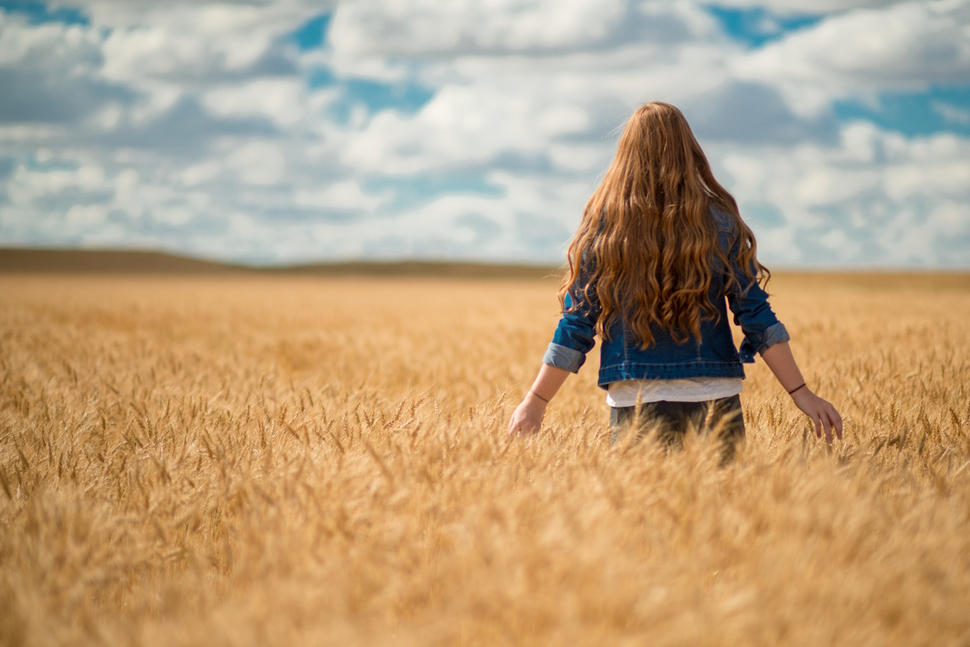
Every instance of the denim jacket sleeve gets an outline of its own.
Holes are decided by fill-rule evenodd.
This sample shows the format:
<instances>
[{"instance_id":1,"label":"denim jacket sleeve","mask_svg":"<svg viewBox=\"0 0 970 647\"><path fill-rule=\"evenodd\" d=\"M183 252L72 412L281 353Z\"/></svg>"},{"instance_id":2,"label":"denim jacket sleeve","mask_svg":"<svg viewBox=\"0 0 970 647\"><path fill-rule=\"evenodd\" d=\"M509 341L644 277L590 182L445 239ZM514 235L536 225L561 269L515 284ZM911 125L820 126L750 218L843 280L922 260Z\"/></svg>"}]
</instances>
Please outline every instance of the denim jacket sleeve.
<instances>
[{"instance_id":1,"label":"denim jacket sleeve","mask_svg":"<svg viewBox=\"0 0 970 647\"><path fill-rule=\"evenodd\" d=\"M580 291L576 287L567 293L564 302L564 311L553 337L542 360L544 364L576 373L585 361L586 355L594 346L595 327L600 313L600 307L595 298L585 300Z\"/></svg>"},{"instance_id":2,"label":"denim jacket sleeve","mask_svg":"<svg viewBox=\"0 0 970 647\"><path fill-rule=\"evenodd\" d=\"M784 325L777 319L768 302L768 296L755 279L748 278L737 261L739 248L736 240L729 247L729 256L734 264L733 268L737 281L728 288L727 293L728 304L734 316L734 322L741 327L744 337L740 347L740 359L746 363L754 363L754 353L762 354L767 348L777 343L789 341L790 337Z\"/></svg>"}]
</instances>

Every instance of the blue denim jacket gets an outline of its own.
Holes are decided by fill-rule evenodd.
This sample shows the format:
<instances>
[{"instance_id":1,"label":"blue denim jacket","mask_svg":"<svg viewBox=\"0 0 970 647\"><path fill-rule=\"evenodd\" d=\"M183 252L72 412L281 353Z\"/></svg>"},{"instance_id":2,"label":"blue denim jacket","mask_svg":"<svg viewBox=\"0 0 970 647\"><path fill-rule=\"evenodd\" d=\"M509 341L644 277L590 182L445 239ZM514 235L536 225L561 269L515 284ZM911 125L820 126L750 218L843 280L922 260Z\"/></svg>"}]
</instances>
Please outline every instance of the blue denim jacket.
<instances>
[{"instance_id":1,"label":"blue denim jacket","mask_svg":"<svg viewBox=\"0 0 970 647\"><path fill-rule=\"evenodd\" d=\"M772 345L790 339L785 327L776 317L769 306L767 293L753 280L748 279L737 264L734 271L740 285L726 290L724 273L714 270L709 296L718 313L718 319L701 321L700 339L692 338L683 343L677 343L670 333L656 326L651 329L655 341L649 348L643 349L621 317L617 316L609 329L609 339L602 341L598 385L606 390L611 382L638 379L678 379L698 377L745 377L742 362L754 363L754 352L761 353ZM600 314L600 305L591 298L589 303L580 301L582 292L575 288L566 295L565 309L542 363L576 373L585 361L586 355L594 346L595 325ZM713 215L718 223L719 242L732 260L737 258L736 236L728 225L729 219L714 210ZM735 346L726 312L726 300L744 335L739 352Z\"/></svg>"}]
</instances>

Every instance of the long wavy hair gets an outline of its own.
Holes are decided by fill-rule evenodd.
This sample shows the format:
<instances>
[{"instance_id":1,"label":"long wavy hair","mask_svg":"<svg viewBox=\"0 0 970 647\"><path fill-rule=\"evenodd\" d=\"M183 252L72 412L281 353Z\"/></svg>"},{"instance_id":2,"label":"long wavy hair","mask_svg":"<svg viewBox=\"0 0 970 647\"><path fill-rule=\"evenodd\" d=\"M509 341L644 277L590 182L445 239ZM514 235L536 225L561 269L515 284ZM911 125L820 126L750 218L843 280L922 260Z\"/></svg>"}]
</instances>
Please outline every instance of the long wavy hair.
<instances>
[{"instance_id":1,"label":"long wavy hair","mask_svg":"<svg viewBox=\"0 0 970 647\"><path fill-rule=\"evenodd\" d=\"M770 272L757 261L755 236L739 215L735 199L714 178L707 159L680 110L666 103L653 102L640 107L628 121L618 143L617 152L601 183L587 203L580 225L567 251L568 266L558 295L564 311L566 295L572 291L575 301L597 299L602 309L595 329L603 338L619 315L644 349L653 343L652 325L669 332L679 344L693 337L700 339L701 321L717 319L718 310L708 297L714 271L724 272L726 289L739 282L734 269L737 265L750 281L767 282ZM731 244L738 257L730 260L718 241L718 228L711 211L712 206L727 215L737 238Z\"/></svg>"}]
</instances>

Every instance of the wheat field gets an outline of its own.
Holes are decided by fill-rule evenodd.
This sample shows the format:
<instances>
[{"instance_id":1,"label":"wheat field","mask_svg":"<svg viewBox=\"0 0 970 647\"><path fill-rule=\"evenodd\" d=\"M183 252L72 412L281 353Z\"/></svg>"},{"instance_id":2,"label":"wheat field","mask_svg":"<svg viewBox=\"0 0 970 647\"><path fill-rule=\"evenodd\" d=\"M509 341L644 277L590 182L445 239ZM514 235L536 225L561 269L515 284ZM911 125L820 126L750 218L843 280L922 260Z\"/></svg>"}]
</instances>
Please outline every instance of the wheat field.
<instances>
[{"instance_id":1,"label":"wheat field","mask_svg":"<svg viewBox=\"0 0 970 647\"><path fill-rule=\"evenodd\" d=\"M510 438L505 429L512 411L533 378L557 318L556 281L268 276L160 277L21 275L0 275L0 645L970 645L970 275L777 275L770 286L774 308L791 332L793 350L811 387L838 406L846 422L845 440L826 447L761 362L749 367L742 400L748 439L733 464L719 469L716 448L698 437L668 456L653 443L608 445L608 409L596 380L597 351L550 405L542 432L532 438Z\"/></svg>"}]
</instances>

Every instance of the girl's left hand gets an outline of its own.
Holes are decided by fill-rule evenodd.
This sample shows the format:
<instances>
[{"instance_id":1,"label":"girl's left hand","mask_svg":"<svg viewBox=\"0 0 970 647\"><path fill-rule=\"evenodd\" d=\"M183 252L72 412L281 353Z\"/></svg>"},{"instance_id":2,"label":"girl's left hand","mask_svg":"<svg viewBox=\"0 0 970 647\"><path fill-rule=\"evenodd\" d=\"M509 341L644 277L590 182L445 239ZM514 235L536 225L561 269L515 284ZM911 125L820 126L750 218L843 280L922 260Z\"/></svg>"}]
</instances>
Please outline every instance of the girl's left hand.
<instances>
[{"instance_id":1,"label":"girl's left hand","mask_svg":"<svg viewBox=\"0 0 970 647\"><path fill-rule=\"evenodd\" d=\"M822 437L823 427L826 441L830 445L833 441L833 430L840 441L843 437L843 422L839 413L832 404L816 395L808 387L803 387L790 395L798 408L811 418L814 424L818 438Z\"/></svg>"},{"instance_id":2,"label":"girl's left hand","mask_svg":"<svg viewBox=\"0 0 970 647\"><path fill-rule=\"evenodd\" d=\"M515 410L509 424L508 430L510 434L518 433L523 435L537 432L541 426L547 404L534 396L529 392Z\"/></svg>"}]
</instances>

